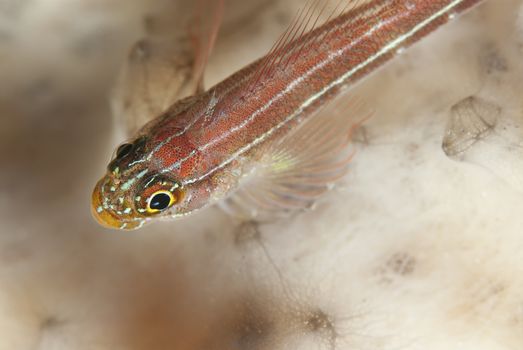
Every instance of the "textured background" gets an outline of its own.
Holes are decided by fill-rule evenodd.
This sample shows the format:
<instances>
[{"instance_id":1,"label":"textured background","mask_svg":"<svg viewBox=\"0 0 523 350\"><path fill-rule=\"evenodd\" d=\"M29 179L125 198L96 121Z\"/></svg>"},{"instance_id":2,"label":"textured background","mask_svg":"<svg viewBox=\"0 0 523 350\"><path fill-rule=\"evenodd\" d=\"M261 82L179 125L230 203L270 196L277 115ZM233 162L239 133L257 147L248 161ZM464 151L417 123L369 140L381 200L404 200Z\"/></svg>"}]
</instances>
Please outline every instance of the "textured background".
<instances>
[{"instance_id":1,"label":"textured background","mask_svg":"<svg viewBox=\"0 0 523 350\"><path fill-rule=\"evenodd\" d=\"M522 161L521 51L523 23L518 17L520 1L493 0L453 22L401 56L358 87L355 92L373 105L377 113L357 135L358 150L348 177L312 211L281 222L259 225L237 222L213 207L183 221L157 223L135 232L115 232L102 229L90 218L89 202L92 185L102 173L114 147L118 144L109 106L109 93L130 45L143 35L150 17L169 20L184 13L176 6L170 9L168 1L121 0L0 0L0 325L0 349L84 350L257 349L523 349L523 274ZM230 1L226 8L226 20L207 74L208 86L266 52L301 1ZM481 96L500 108L495 125L475 137L473 146L449 159L441 148L453 105L471 95Z\"/></svg>"}]
</instances>

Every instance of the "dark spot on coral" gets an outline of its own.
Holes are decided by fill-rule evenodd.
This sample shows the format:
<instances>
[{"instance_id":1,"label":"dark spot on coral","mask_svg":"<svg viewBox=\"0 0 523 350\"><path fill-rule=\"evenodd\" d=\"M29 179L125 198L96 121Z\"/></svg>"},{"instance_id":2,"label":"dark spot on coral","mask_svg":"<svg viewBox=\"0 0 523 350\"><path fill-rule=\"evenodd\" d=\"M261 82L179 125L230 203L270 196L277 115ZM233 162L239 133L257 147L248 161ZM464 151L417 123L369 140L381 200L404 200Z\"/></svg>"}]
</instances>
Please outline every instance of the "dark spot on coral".
<instances>
[{"instance_id":1,"label":"dark spot on coral","mask_svg":"<svg viewBox=\"0 0 523 350\"><path fill-rule=\"evenodd\" d=\"M237 245L241 245L250 242L260 240L261 235L259 228L259 223L251 220L252 221L246 221L241 223L234 232L234 243Z\"/></svg>"},{"instance_id":2,"label":"dark spot on coral","mask_svg":"<svg viewBox=\"0 0 523 350\"><path fill-rule=\"evenodd\" d=\"M143 28L147 34L150 34L154 32L156 28L157 24L156 22L157 20L153 14L145 14L143 17Z\"/></svg>"},{"instance_id":3,"label":"dark spot on coral","mask_svg":"<svg viewBox=\"0 0 523 350\"><path fill-rule=\"evenodd\" d=\"M313 309L306 313L306 317L303 323L307 332L313 333L321 338L328 344L330 349L336 349L337 332L332 319L327 313L320 309Z\"/></svg>"},{"instance_id":4,"label":"dark spot on coral","mask_svg":"<svg viewBox=\"0 0 523 350\"><path fill-rule=\"evenodd\" d=\"M329 317L326 313L321 310L316 310L310 314L305 323L308 329L313 332L316 332L327 329L332 329L333 327L332 323Z\"/></svg>"},{"instance_id":5,"label":"dark spot on coral","mask_svg":"<svg viewBox=\"0 0 523 350\"><path fill-rule=\"evenodd\" d=\"M388 269L396 274L404 276L409 275L413 273L415 269L416 263L415 259L410 255L406 253L397 253L391 256L387 262Z\"/></svg>"},{"instance_id":6,"label":"dark spot on coral","mask_svg":"<svg viewBox=\"0 0 523 350\"><path fill-rule=\"evenodd\" d=\"M410 153L414 153L418 151L420 147L420 145L416 143L409 143L407 146L407 151Z\"/></svg>"},{"instance_id":7,"label":"dark spot on coral","mask_svg":"<svg viewBox=\"0 0 523 350\"><path fill-rule=\"evenodd\" d=\"M231 333L230 349L247 350L278 348L293 338L300 337L309 337L314 343L326 345L328 349L335 349L338 338L338 333L332 317L318 307L303 305L297 300L284 300L279 296L262 293L247 299L238 304L237 312L232 324Z\"/></svg>"},{"instance_id":8,"label":"dark spot on coral","mask_svg":"<svg viewBox=\"0 0 523 350\"><path fill-rule=\"evenodd\" d=\"M414 162L415 161L419 161L419 157L420 145L416 143L408 143L405 148L405 152L408 157L410 161Z\"/></svg>"},{"instance_id":9,"label":"dark spot on coral","mask_svg":"<svg viewBox=\"0 0 523 350\"><path fill-rule=\"evenodd\" d=\"M487 74L502 73L506 72L510 69L506 58L502 56L501 52L493 45L489 44L484 48L480 58L480 64L485 70Z\"/></svg>"},{"instance_id":10,"label":"dark spot on coral","mask_svg":"<svg viewBox=\"0 0 523 350\"><path fill-rule=\"evenodd\" d=\"M270 317L274 317L268 310L256 302L245 301L239 308L238 316L235 322L233 344L233 349L247 349L252 350L260 348L266 344L273 330L274 324Z\"/></svg>"},{"instance_id":11,"label":"dark spot on coral","mask_svg":"<svg viewBox=\"0 0 523 350\"><path fill-rule=\"evenodd\" d=\"M43 343L45 343L47 338L51 337L52 338L57 336L56 332L58 327L64 326L65 321L58 318L54 316L48 316L41 319L40 325L40 331L38 343L40 344L36 347L41 349Z\"/></svg>"},{"instance_id":12,"label":"dark spot on coral","mask_svg":"<svg viewBox=\"0 0 523 350\"><path fill-rule=\"evenodd\" d=\"M41 324L41 329L44 331L58 327L66 322L62 320L61 320L56 317L52 316L47 316L49 317L44 318Z\"/></svg>"}]
</instances>

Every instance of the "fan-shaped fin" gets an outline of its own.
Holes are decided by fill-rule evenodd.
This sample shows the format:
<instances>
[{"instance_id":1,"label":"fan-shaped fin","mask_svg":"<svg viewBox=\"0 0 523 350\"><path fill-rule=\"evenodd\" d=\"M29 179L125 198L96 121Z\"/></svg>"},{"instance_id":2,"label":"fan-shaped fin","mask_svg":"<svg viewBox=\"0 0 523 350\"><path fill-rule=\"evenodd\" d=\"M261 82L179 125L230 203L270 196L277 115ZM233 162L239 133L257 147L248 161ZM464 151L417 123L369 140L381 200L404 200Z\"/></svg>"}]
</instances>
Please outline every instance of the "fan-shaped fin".
<instances>
[{"instance_id":1,"label":"fan-shaped fin","mask_svg":"<svg viewBox=\"0 0 523 350\"><path fill-rule=\"evenodd\" d=\"M208 60L216 41L219 30L223 20L224 0L197 0L197 7L195 19L195 25L191 25L192 31L190 31L193 41L193 49L195 53L195 59L193 69L193 75L195 83L195 92L204 92L204 75Z\"/></svg>"},{"instance_id":2,"label":"fan-shaped fin","mask_svg":"<svg viewBox=\"0 0 523 350\"><path fill-rule=\"evenodd\" d=\"M335 30L335 27L323 32L314 32L314 30L323 24L345 13L352 12L355 19L361 14L358 9L361 5L365 4L365 0L308 0L304 6L298 11L289 25L272 47L266 56L264 56L256 72L253 73L248 84L246 86L245 91L248 92L262 80L270 76L278 69L284 69L295 60L299 58L301 54L307 47L316 43L329 34L330 30Z\"/></svg>"},{"instance_id":3,"label":"fan-shaped fin","mask_svg":"<svg viewBox=\"0 0 523 350\"><path fill-rule=\"evenodd\" d=\"M240 185L239 190L222 204L225 210L241 217L262 220L268 219L295 211L312 207L320 195L333 187L337 180L345 175L354 152L351 146L351 137L355 129L372 114L360 100L346 96L341 96L317 112L290 134L270 148L256 168Z\"/></svg>"},{"instance_id":4,"label":"fan-shaped fin","mask_svg":"<svg viewBox=\"0 0 523 350\"><path fill-rule=\"evenodd\" d=\"M184 97L203 91L203 78L208 59L214 45L221 22L223 11L223 0L198 0L191 11L195 14L189 17L192 21L180 21L178 31L171 26L165 26L139 41L134 45L123 68L113 94L113 112L118 121L123 123L128 134L133 134L144 124L159 115L175 102ZM170 20L176 23L176 18Z\"/></svg>"}]
</instances>

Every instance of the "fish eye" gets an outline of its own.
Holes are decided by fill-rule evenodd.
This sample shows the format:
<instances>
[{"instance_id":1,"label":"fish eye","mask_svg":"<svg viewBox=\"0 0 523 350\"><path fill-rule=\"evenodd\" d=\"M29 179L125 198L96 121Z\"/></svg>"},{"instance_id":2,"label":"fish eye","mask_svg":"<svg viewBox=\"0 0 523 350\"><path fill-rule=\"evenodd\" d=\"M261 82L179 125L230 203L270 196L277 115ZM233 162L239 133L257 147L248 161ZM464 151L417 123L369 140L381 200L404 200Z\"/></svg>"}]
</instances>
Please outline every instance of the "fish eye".
<instances>
[{"instance_id":1,"label":"fish eye","mask_svg":"<svg viewBox=\"0 0 523 350\"><path fill-rule=\"evenodd\" d=\"M147 202L147 206L146 208L147 212L151 214L156 213L163 211L167 209L176 203L177 199L172 192L165 190L161 190L152 194L149 198Z\"/></svg>"},{"instance_id":2,"label":"fish eye","mask_svg":"<svg viewBox=\"0 0 523 350\"><path fill-rule=\"evenodd\" d=\"M133 149L133 144L129 143L124 143L118 147L116 154L116 159L120 159L130 154Z\"/></svg>"},{"instance_id":3,"label":"fish eye","mask_svg":"<svg viewBox=\"0 0 523 350\"><path fill-rule=\"evenodd\" d=\"M185 190L181 184L164 176L157 174L149 174L151 175L142 177L141 182L136 185L133 194L135 203L134 204L135 210L145 216L149 216L159 214L167 211L168 209L181 202L185 196Z\"/></svg>"}]
</instances>

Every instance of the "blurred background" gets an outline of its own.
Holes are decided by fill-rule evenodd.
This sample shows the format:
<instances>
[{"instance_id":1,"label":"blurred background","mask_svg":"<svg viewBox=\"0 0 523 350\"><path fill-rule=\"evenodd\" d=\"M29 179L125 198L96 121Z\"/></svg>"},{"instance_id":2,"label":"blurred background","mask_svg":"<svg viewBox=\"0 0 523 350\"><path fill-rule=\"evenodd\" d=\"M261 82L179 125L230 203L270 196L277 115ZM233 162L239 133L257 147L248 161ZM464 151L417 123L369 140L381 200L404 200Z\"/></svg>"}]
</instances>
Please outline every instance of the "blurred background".
<instances>
[{"instance_id":1,"label":"blurred background","mask_svg":"<svg viewBox=\"0 0 523 350\"><path fill-rule=\"evenodd\" d=\"M103 173L122 134L111 113L111 92L132 44L159 27L180 31L179 20L187 17L188 0L0 0L0 349L82 350L211 349L522 349L523 337L522 182L521 52L522 32L520 0L491 0L456 19L359 85L353 92L372 104L376 114L358 133L355 140L358 150L348 177L312 211L285 220L261 224L237 221L214 207L180 221L155 223L133 233L104 230L92 220L89 209L92 186ZM227 0L223 27L206 73L206 86L212 85L268 51L304 0Z\"/></svg>"}]
</instances>

